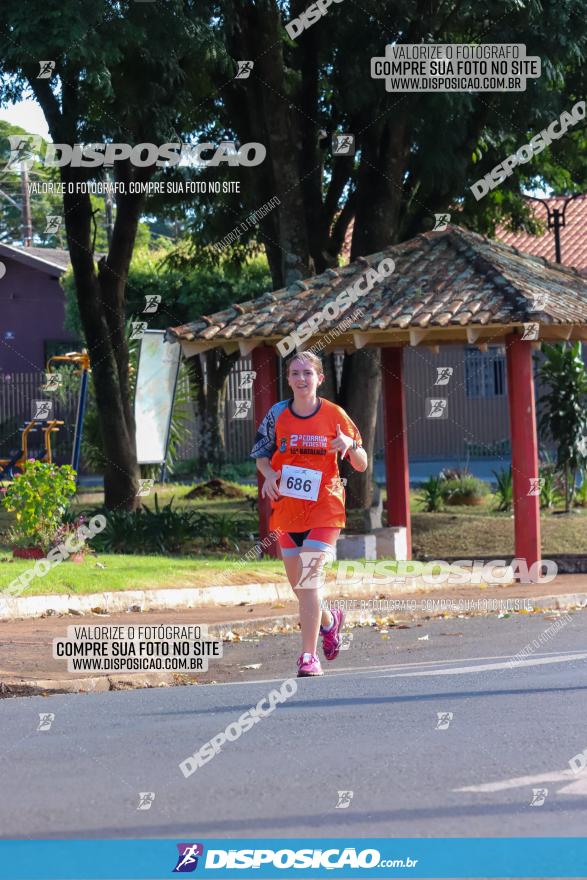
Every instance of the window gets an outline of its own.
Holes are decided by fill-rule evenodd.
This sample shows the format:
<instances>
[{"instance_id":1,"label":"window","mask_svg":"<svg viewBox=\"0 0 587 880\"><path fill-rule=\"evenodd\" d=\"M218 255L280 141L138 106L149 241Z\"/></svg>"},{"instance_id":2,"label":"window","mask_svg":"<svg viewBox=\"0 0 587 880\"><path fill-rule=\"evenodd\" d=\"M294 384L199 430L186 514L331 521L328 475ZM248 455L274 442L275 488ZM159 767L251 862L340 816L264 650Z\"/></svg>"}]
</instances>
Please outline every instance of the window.
<instances>
[{"instance_id":1,"label":"window","mask_svg":"<svg viewBox=\"0 0 587 880\"><path fill-rule=\"evenodd\" d=\"M494 346L483 352L476 348L467 348L465 352L465 380L466 394L468 398L487 398L500 397L506 395L505 360L502 347Z\"/></svg>"}]
</instances>

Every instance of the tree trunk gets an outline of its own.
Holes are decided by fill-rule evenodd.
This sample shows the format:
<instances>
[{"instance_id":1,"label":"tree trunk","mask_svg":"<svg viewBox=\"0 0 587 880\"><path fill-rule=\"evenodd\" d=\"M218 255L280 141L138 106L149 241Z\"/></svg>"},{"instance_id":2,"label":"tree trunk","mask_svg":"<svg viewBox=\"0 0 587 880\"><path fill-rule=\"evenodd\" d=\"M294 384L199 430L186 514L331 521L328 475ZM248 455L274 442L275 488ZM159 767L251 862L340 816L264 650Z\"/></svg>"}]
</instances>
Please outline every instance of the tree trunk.
<instances>
[{"instance_id":1,"label":"tree trunk","mask_svg":"<svg viewBox=\"0 0 587 880\"><path fill-rule=\"evenodd\" d=\"M323 365L323 370L325 378L319 392L321 396L333 401L337 401L338 394L337 391L336 374L333 354L325 354L321 356Z\"/></svg>"},{"instance_id":2,"label":"tree trunk","mask_svg":"<svg viewBox=\"0 0 587 880\"><path fill-rule=\"evenodd\" d=\"M228 49L234 59L256 59L252 76L234 89L224 89L224 96L236 129L242 140L259 142L267 146L267 156L260 170L253 168L242 176L246 183L243 189L254 193L252 207L257 208L277 194L281 204L260 223L275 290L314 273L314 266L310 254L309 238L301 188L298 161L301 145L299 112L284 99L287 93L282 46L282 18L275 0L261 0L254 4L247 0L224 0Z\"/></svg>"},{"instance_id":3,"label":"tree trunk","mask_svg":"<svg viewBox=\"0 0 587 880\"><path fill-rule=\"evenodd\" d=\"M569 508L572 509L574 502L576 490L576 484L577 470L574 466L571 469L570 498L569 496Z\"/></svg>"},{"instance_id":4,"label":"tree trunk","mask_svg":"<svg viewBox=\"0 0 587 880\"><path fill-rule=\"evenodd\" d=\"M380 116L387 121L353 120L351 130L361 131L361 159L355 186L349 186L355 175L353 158L339 157L334 160L327 188L323 196L323 158L319 142L321 42L318 27L305 34L287 53L287 71L284 65L281 15L276 0L261 0L253 5L247 0L223 0L229 52L234 59L256 58L250 78L223 91L233 123L242 140L255 140L268 145L267 159L261 169L250 169L250 187L260 200L277 193L282 203L261 225L275 289L337 262L349 221L355 216L351 259L371 254L398 240L403 181L409 154L408 114L397 108ZM345 359L340 399L350 416L359 424L370 463L366 473L349 475L349 507L369 506L371 498L375 423L380 390L379 351L368 349ZM307 5L301 0L294 0L289 10L293 17ZM325 397L334 391L332 373L323 387ZM344 208L339 207L350 190Z\"/></svg>"},{"instance_id":5,"label":"tree trunk","mask_svg":"<svg viewBox=\"0 0 587 880\"><path fill-rule=\"evenodd\" d=\"M388 122L380 128L376 125L365 140L356 196L356 215L350 260L376 252L398 240L401 184L407 161L407 141L405 120L399 115L394 118L393 129ZM345 357L340 394L340 403L359 427L369 462L367 470L361 473L349 468L347 488L347 508L352 509L363 509L371 506L373 494L373 455L380 450L374 448L376 423L381 386L381 361L379 349L367 348Z\"/></svg>"},{"instance_id":6,"label":"tree trunk","mask_svg":"<svg viewBox=\"0 0 587 880\"><path fill-rule=\"evenodd\" d=\"M61 170L62 179L66 185L64 196L65 222L80 314L90 357L104 453L104 499L106 508L133 510L140 504L137 495L140 472L136 457L135 424L129 389L128 348L125 327L125 287L140 214L142 200L133 196L117 196L118 211L108 258L101 260L97 274L91 249L91 233L92 211L89 196L67 193L67 184L83 178L79 170L64 166Z\"/></svg>"},{"instance_id":7,"label":"tree trunk","mask_svg":"<svg viewBox=\"0 0 587 880\"><path fill-rule=\"evenodd\" d=\"M375 126L366 134L357 185L356 213L351 252L351 260L374 253L398 241L400 209L402 201L402 184L408 156L408 127L405 115L397 112L391 122Z\"/></svg>"},{"instance_id":8,"label":"tree trunk","mask_svg":"<svg viewBox=\"0 0 587 880\"><path fill-rule=\"evenodd\" d=\"M134 510L139 504L137 496L139 469L136 459L135 428L129 392L128 349L125 331L125 286L143 200L139 197L119 195L117 199L118 211L109 255L97 275L93 255L93 213L89 193L76 192L76 183L89 181L91 175L87 170L66 165L60 167L61 180L64 185L63 203L66 234L81 320L89 352L104 452L104 492L106 508ZM78 96L74 79L64 82L61 105L46 81L28 77L30 85L43 110L54 143L77 143ZM116 163L116 173L129 180L132 171L130 163ZM152 169L137 169L137 178L150 176Z\"/></svg>"},{"instance_id":9,"label":"tree trunk","mask_svg":"<svg viewBox=\"0 0 587 880\"><path fill-rule=\"evenodd\" d=\"M201 471L208 467L219 468L224 464L226 457L226 448L224 428L224 412L226 403L227 377L239 356L238 352L229 355L221 350L215 350L189 358L186 362L192 398L199 422L199 434L198 463Z\"/></svg>"},{"instance_id":10,"label":"tree trunk","mask_svg":"<svg viewBox=\"0 0 587 880\"><path fill-rule=\"evenodd\" d=\"M372 502L373 458L376 451L374 447L376 421L381 384L381 364L379 349L364 349L344 358L340 397L340 404L349 414L359 429L368 458L369 464L367 470L361 473L346 465L347 486L346 491L347 509L365 509L370 507Z\"/></svg>"}]
</instances>

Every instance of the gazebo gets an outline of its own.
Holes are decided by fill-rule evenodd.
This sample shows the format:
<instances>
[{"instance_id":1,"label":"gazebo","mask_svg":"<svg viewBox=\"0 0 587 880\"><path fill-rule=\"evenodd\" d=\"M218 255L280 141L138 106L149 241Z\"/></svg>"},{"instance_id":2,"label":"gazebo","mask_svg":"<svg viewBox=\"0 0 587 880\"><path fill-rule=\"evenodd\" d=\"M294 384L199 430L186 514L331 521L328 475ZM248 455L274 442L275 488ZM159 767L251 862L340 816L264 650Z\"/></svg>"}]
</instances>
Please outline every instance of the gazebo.
<instances>
[{"instance_id":1,"label":"gazebo","mask_svg":"<svg viewBox=\"0 0 587 880\"><path fill-rule=\"evenodd\" d=\"M587 278L574 269L563 267L453 225L443 231L423 233L408 241L315 276L209 316L201 316L185 325L168 329L166 339L180 342L186 357L217 347L251 357L256 376L253 387L256 423L279 397L276 344L362 277L368 268L376 268L384 258L393 258L395 269L336 318L325 320L298 350L311 347L330 334L325 352L340 349L350 352L377 347L381 349L388 525L406 527L408 555L411 559L408 450L409 434L406 418L403 353L406 346L425 346L438 353L440 345L459 343L486 349L490 343L505 346L506 356L513 480L515 547L516 557L525 559L528 567L541 559L539 495L536 490L539 465L532 352L544 341L587 340ZM268 535L268 506L259 498L260 538ZM346 327L346 319L358 307L362 314Z\"/></svg>"}]
</instances>

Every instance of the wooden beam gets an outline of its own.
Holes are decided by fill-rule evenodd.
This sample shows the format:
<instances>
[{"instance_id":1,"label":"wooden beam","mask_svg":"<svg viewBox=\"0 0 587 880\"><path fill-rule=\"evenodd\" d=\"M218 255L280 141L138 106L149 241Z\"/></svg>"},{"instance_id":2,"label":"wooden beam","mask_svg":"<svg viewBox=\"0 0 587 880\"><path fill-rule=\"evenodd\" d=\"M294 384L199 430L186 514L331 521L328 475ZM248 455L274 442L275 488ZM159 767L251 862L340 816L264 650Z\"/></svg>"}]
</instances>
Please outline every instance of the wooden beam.
<instances>
[{"instance_id":1,"label":"wooden beam","mask_svg":"<svg viewBox=\"0 0 587 880\"><path fill-rule=\"evenodd\" d=\"M421 345L435 352L437 347L450 344L471 345L504 345L506 336L515 332L521 336L523 324L508 325L493 324L468 326L451 325L440 327L435 326L403 328L394 327L387 330L378 329L369 331L346 331L330 341L325 350L331 351L337 348L355 351L365 347L412 346ZM283 337L275 336L252 339L219 338L217 335L214 339L181 340L183 354L188 357L195 354L222 347L227 352L231 350L228 346L237 346L243 357L251 353L255 346L270 346L274 348ZM557 340L579 339L587 341L587 326L579 324L563 325L540 324L540 339ZM304 350L317 340L306 340L298 351Z\"/></svg>"},{"instance_id":2,"label":"wooden beam","mask_svg":"<svg viewBox=\"0 0 587 880\"><path fill-rule=\"evenodd\" d=\"M258 340L239 340L238 345L241 357L244 357L250 354L258 345Z\"/></svg>"},{"instance_id":3,"label":"wooden beam","mask_svg":"<svg viewBox=\"0 0 587 880\"><path fill-rule=\"evenodd\" d=\"M214 343L210 341L196 340L181 340L182 351L185 357L188 358L214 348L218 347L218 343Z\"/></svg>"},{"instance_id":4,"label":"wooden beam","mask_svg":"<svg viewBox=\"0 0 587 880\"><path fill-rule=\"evenodd\" d=\"M365 333L355 332L353 334L353 341L354 345L357 350L362 349L369 341L369 335Z\"/></svg>"},{"instance_id":5,"label":"wooden beam","mask_svg":"<svg viewBox=\"0 0 587 880\"><path fill-rule=\"evenodd\" d=\"M540 337L545 340L566 341L570 340L574 335L578 335L581 331L581 327L576 325L561 325L543 324L540 328Z\"/></svg>"},{"instance_id":6,"label":"wooden beam","mask_svg":"<svg viewBox=\"0 0 587 880\"><path fill-rule=\"evenodd\" d=\"M296 346L296 352L301 354L303 352L314 347L317 343L319 337L315 339L311 338L305 340Z\"/></svg>"},{"instance_id":7,"label":"wooden beam","mask_svg":"<svg viewBox=\"0 0 587 880\"><path fill-rule=\"evenodd\" d=\"M410 346L418 346L429 334L429 329L424 329L410 328L409 333Z\"/></svg>"}]
</instances>

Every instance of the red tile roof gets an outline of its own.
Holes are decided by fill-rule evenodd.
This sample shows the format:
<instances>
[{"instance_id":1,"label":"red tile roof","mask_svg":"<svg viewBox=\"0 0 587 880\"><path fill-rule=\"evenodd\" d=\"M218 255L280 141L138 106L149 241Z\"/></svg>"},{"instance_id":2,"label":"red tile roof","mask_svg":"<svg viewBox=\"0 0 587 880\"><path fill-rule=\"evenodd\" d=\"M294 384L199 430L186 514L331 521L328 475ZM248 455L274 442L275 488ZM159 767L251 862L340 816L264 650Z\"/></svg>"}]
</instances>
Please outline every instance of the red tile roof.
<instances>
[{"instance_id":1,"label":"red tile roof","mask_svg":"<svg viewBox=\"0 0 587 880\"><path fill-rule=\"evenodd\" d=\"M561 261L563 265L574 267L587 274L587 193L569 202L565 216L565 227L560 230L561 252ZM533 212L543 225L545 230L543 234L536 236L523 232L510 232L504 227L499 227L496 232L497 239L505 243L511 245L524 252L555 261L554 230L547 230L547 209L536 202L529 200L529 204ZM557 207L562 210L565 199L556 197L544 200L551 209Z\"/></svg>"},{"instance_id":2,"label":"red tile roof","mask_svg":"<svg viewBox=\"0 0 587 880\"><path fill-rule=\"evenodd\" d=\"M368 266L377 266L384 257L392 257L396 264L394 273L379 282L359 302L363 314L349 327L350 332L406 331L411 328L457 330L463 335L467 326L481 327L539 322L542 326L541 338L547 338L549 324L587 326L587 279L576 271L521 252L515 248L458 227L450 226L443 232L429 232L365 258L359 258L348 266L331 269L286 288L228 308L209 316L202 316L185 325L167 329L167 339L193 341L219 346L240 340L283 338L361 278ZM336 327L341 316L320 322L321 334ZM533 298L537 294L545 294L545 304L537 312Z\"/></svg>"}]
</instances>

